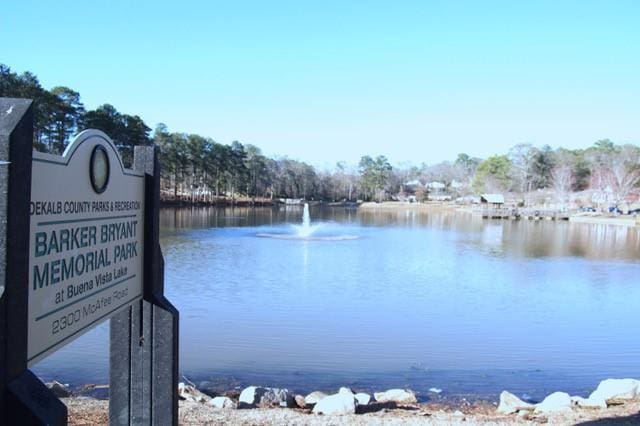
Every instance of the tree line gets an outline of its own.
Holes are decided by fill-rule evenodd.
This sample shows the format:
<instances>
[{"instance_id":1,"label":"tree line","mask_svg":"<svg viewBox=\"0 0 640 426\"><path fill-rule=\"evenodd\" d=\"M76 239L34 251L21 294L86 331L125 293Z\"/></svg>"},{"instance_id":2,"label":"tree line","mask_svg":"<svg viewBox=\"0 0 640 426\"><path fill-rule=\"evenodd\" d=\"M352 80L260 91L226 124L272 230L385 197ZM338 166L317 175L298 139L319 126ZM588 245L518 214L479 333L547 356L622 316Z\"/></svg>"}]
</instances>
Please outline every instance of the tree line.
<instances>
[{"instance_id":1,"label":"tree line","mask_svg":"<svg viewBox=\"0 0 640 426\"><path fill-rule=\"evenodd\" d=\"M0 96L33 99L35 104L34 113L34 148L46 152L61 154L72 136L82 129L94 128L102 130L113 138L126 164L131 164L134 145L147 145L151 143L150 130L139 116L120 113L111 104L105 104L93 110L86 111L78 92L68 87L62 86L56 86L49 90L42 87L37 77L32 72L15 73L7 66L0 63Z\"/></svg>"},{"instance_id":2,"label":"tree line","mask_svg":"<svg viewBox=\"0 0 640 426\"><path fill-rule=\"evenodd\" d=\"M264 155L257 146L236 141L226 145L201 135L169 131L166 125L158 124L153 132L139 116L120 112L108 103L91 110L85 110L79 93L62 85L45 90L32 72L15 73L8 66L0 64L0 96L34 99L34 147L40 151L61 154L73 135L86 128L100 129L110 136L120 151L125 165L131 165L134 146L156 143L160 148L160 159L163 165L161 189L164 198L200 202L234 201L242 198L252 200L272 200L278 198L299 198L307 200L342 201L380 201L412 198L426 200L438 193L458 197L487 192L511 193L525 196L544 190L552 192L559 203L568 201L572 193L588 190L596 203L620 203L637 190L640 183L640 148L632 144L616 144L606 138L585 149L552 148L548 146L537 147L530 144L517 144L505 154L482 159L462 153L453 161L430 164L392 166L384 155L362 157L357 165L338 162L333 170L320 170L307 163L285 157L273 158Z\"/></svg>"}]
</instances>

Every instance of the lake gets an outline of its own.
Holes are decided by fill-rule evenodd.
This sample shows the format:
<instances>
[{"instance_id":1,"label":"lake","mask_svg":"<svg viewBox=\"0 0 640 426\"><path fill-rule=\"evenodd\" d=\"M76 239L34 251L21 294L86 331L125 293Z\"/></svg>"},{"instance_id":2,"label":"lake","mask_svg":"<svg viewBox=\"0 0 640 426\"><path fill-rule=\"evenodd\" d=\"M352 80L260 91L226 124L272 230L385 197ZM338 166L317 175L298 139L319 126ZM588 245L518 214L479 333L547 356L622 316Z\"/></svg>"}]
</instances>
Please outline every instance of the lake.
<instances>
[{"instance_id":1,"label":"lake","mask_svg":"<svg viewBox=\"0 0 640 426\"><path fill-rule=\"evenodd\" d=\"M181 312L181 373L202 386L220 390L250 384L288 387L301 392L347 386L368 391L407 386L417 391L421 400L448 398L496 398L503 388L535 401L556 390L586 395L605 377L640 377L640 235L639 228L543 221L492 221L453 211L435 210L372 210L341 208L310 208L312 226L320 225L309 238L295 238L303 214L301 208L166 209L161 212L162 242L166 265L166 294ZM34 367L35 374L77 385L108 382L108 327L105 323ZM440 395L429 391L430 387L442 389Z\"/></svg>"}]
</instances>

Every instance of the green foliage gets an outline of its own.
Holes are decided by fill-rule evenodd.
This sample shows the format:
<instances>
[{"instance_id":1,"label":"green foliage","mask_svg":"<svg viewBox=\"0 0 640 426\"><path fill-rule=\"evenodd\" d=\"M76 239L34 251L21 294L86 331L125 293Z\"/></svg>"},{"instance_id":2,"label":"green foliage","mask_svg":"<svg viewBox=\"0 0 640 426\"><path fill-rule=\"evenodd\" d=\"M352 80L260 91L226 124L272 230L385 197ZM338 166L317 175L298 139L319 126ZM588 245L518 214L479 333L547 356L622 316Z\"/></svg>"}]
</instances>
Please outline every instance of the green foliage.
<instances>
[{"instance_id":1,"label":"green foliage","mask_svg":"<svg viewBox=\"0 0 640 426\"><path fill-rule=\"evenodd\" d=\"M510 174L511 168L511 162L507 156L503 155L494 155L485 160L478 166L473 186L477 192L500 192L505 191L511 187L511 178Z\"/></svg>"},{"instance_id":2,"label":"green foliage","mask_svg":"<svg viewBox=\"0 0 640 426\"><path fill-rule=\"evenodd\" d=\"M480 159L471 157L465 153L460 153L456 159L454 163L455 166L460 168L464 174L464 175L469 176L473 175L481 161Z\"/></svg>"},{"instance_id":3,"label":"green foliage","mask_svg":"<svg viewBox=\"0 0 640 426\"><path fill-rule=\"evenodd\" d=\"M151 141L149 136L150 130L139 116L133 116L120 113L111 104L104 104L96 109L85 113L82 122L85 128L91 128L100 130L109 135L119 149L121 153L125 165L130 166L133 158L133 148L137 145L148 145Z\"/></svg>"},{"instance_id":4,"label":"green foliage","mask_svg":"<svg viewBox=\"0 0 640 426\"><path fill-rule=\"evenodd\" d=\"M51 151L57 153L62 153L68 140L81 126L81 122L84 116L85 111L84 106L81 101L79 93L67 87L59 86L51 89L51 94L55 96L55 103L52 111L50 135L51 143Z\"/></svg>"},{"instance_id":5,"label":"green foliage","mask_svg":"<svg viewBox=\"0 0 640 426\"><path fill-rule=\"evenodd\" d=\"M551 147L545 144L541 149L537 149L533 156L531 175L532 187L531 189L540 189L549 187L551 183L551 174L553 166L553 151Z\"/></svg>"},{"instance_id":6,"label":"green foliage","mask_svg":"<svg viewBox=\"0 0 640 426\"><path fill-rule=\"evenodd\" d=\"M58 87L50 91L45 90L40 84L36 76L28 71L19 75L11 71L8 66L0 64L0 97L7 97L34 99L34 144L36 148L45 151L56 153L62 152L69 136L76 132L84 110L78 94L70 89L63 87Z\"/></svg>"},{"instance_id":7,"label":"green foliage","mask_svg":"<svg viewBox=\"0 0 640 426\"><path fill-rule=\"evenodd\" d=\"M368 200L375 199L381 202L385 196L384 191L388 180L391 174L392 167L384 155L379 155L375 160L368 156L363 156L359 163L359 169L361 177L361 183L364 193L364 198Z\"/></svg>"},{"instance_id":8,"label":"green foliage","mask_svg":"<svg viewBox=\"0 0 640 426\"><path fill-rule=\"evenodd\" d=\"M103 105L95 110L86 112L79 93L67 87L60 86L47 90L41 86L36 76L28 71L19 75L11 71L8 66L0 64L0 96L26 98L34 100L34 144L36 149L47 152L61 154L72 136L84 128L95 128L103 131L110 136L121 150L125 164L130 164L133 156L133 145L144 145L150 143L149 134L150 130L139 116L122 114L109 104Z\"/></svg>"}]
</instances>

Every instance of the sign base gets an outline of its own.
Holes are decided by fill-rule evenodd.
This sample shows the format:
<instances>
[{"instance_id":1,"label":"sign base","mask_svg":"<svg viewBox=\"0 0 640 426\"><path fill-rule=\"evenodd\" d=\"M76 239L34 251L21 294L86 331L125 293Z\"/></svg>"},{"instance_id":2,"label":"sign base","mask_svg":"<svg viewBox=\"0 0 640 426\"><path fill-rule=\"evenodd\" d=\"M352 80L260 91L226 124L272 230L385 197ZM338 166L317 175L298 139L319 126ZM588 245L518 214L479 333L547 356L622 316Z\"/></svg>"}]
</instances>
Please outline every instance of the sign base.
<instances>
[{"instance_id":1,"label":"sign base","mask_svg":"<svg viewBox=\"0 0 640 426\"><path fill-rule=\"evenodd\" d=\"M34 374L29 370L25 370L21 375L8 384L7 389L6 402L11 408L7 413L7 424L18 425L36 425L67 426L67 408Z\"/></svg>"}]
</instances>

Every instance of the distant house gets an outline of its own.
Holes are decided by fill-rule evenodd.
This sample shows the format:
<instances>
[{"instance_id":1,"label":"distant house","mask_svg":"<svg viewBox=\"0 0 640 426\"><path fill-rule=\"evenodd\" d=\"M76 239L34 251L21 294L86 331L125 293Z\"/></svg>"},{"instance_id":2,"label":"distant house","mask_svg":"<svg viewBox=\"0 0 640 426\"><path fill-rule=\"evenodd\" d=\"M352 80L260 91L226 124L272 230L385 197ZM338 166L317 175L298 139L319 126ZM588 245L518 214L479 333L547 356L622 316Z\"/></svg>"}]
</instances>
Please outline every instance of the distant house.
<instances>
[{"instance_id":1,"label":"distant house","mask_svg":"<svg viewBox=\"0 0 640 426\"><path fill-rule=\"evenodd\" d=\"M428 183L427 186L433 192L439 193L445 190L446 185L443 183L435 181Z\"/></svg>"},{"instance_id":2,"label":"distant house","mask_svg":"<svg viewBox=\"0 0 640 426\"><path fill-rule=\"evenodd\" d=\"M468 186L465 183L457 181L455 179L451 181L450 186L452 188L457 190L466 187L464 186Z\"/></svg>"},{"instance_id":3,"label":"distant house","mask_svg":"<svg viewBox=\"0 0 640 426\"><path fill-rule=\"evenodd\" d=\"M447 194L437 194L431 195L430 193L429 198L429 200L434 201L450 201L452 200L452 196Z\"/></svg>"},{"instance_id":4,"label":"distant house","mask_svg":"<svg viewBox=\"0 0 640 426\"><path fill-rule=\"evenodd\" d=\"M303 203L303 199L301 198L280 198L279 197L278 202L287 205L300 205Z\"/></svg>"},{"instance_id":5,"label":"distant house","mask_svg":"<svg viewBox=\"0 0 640 426\"><path fill-rule=\"evenodd\" d=\"M476 196L470 195L462 197L458 197L455 201L459 204L479 204L480 202L480 198Z\"/></svg>"},{"instance_id":6,"label":"distant house","mask_svg":"<svg viewBox=\"0 0 640 426\"><path fill-rule=\"evenodd\" d=\"M482 194L480 198L480 203L482 204L486 204L490 205L494 207L501 207L503 206L505 202L504 197L502 194Z\"/></svg>"},{"instance_id":7,"label":"distant house","mask_svg":"<svg viewBox=\"0 0 640 426\"><path fill-rule=\"evenodd\" d=\"M411 198L418 200L418 198L422 198L421 194L424 192L424 185L417 179L406 181L403 185L402 192L403 201L416 202L411 200Z\"/></svg>"}]
</instances>

